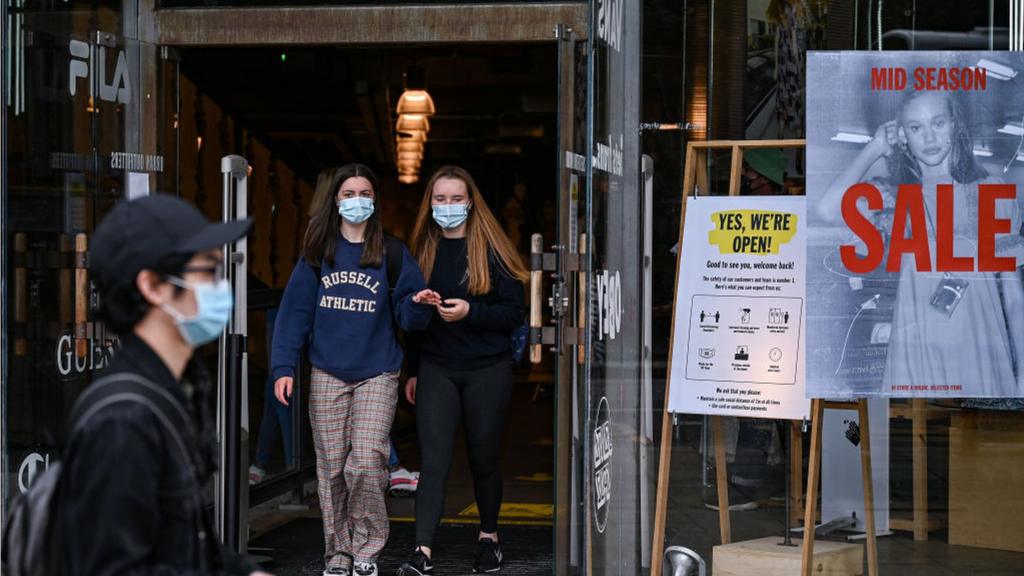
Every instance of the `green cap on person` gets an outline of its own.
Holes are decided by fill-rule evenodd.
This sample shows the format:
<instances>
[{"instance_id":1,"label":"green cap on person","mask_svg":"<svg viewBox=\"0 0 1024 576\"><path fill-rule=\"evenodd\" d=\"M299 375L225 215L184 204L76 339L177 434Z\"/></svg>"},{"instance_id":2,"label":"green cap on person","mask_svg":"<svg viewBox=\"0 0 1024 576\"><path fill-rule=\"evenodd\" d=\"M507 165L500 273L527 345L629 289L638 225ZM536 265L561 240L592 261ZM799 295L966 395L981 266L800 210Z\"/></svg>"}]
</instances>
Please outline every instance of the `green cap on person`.
<instances>
[{"instance_id":1,"label":"green cap on person","mask_svg":"<svg viewBox=\"0 0 1024 576\"><path fill-rule=\"evenodd\" d=\"M777 148L752 148L744 151L743 159L751 168L764 176L779 185L784 185L784 174L787 163L787 159L783 152Z\"/></svg>"}]
</instances>

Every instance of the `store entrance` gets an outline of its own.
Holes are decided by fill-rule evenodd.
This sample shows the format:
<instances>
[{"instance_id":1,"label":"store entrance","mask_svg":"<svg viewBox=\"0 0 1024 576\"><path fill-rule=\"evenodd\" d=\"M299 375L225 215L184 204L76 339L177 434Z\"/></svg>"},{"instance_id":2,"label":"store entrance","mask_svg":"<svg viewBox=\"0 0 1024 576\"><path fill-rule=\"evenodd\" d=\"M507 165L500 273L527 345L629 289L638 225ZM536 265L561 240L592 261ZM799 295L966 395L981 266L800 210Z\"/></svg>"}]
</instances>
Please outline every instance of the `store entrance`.
<instances>
[{"instance_id":1,"label":"store entrance","mask_svg":"<svg viewBox=\"0 0 1024 576\"><path fill-rule=\"evenodd\" d=\"M178 102L167 122L176 180L170 192L192 201L213 218L223 214L221 158L232 153L246 159L247 212L255 221L246 254L248 349L241 409L243 477L249 476L249 491L242 495L241 534L249 533L251 551L286 564L319 559L323 542L315 489L315 462L308 415L308 371L299 377L300 398L286 409L272 397L268 373L268 344L282 292L300 252L317 175L322 168L358 161L371 167L379 177L378 206L387 232L408 240L426 183L434 169L447 165L462 166L474 177L489 206L527 263L532 234L555 239L558 202L556 166L558 123L558 55L554 44L535 44L350 47L181 48L170 52L178 72L171 89ZM499 532L509 532L509 554L541 574L552 570L555 497L555 420L559 409L553 359L547 355L539 365L525 363L516 369L502 464L505 487ZM438 550L453 560L473 562L479 520L464 442L460 431L450 475ZM428 118L418 170L410 175L403 166L405 126L398 126L398 103L405 88L426 89L436 110ZM388 502L393 534L381 564L385 571L411 549L415 498L401 497L403 485L397 484ZM423 457L417 440L414 407L401 398L391 436L402 467L417 472ZM219 356L212 349L207 359L215 369Z\"/></svg>"}]
</instances>

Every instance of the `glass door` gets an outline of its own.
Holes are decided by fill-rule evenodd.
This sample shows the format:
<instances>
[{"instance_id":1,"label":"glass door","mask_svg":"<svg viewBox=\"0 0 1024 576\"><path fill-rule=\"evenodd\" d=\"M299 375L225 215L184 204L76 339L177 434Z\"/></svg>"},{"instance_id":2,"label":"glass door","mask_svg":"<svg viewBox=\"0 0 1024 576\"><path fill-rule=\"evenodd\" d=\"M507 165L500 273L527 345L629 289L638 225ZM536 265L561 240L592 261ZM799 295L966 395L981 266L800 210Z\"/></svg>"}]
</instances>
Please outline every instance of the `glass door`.
<instances>
[{"instance_id":1,"label":"glass door","mask_svg":"<svg viewBox=\"0 0 1024 576\"><path fill-rule=\"evenodd\" d=\"M588 179L586 189L587 223L588 314L585 337L587 354L583 385L583 443L586 573L595 575L640 574L647 563L642 552L649 537L649 514L643 513L643 496L653 491L640 488L650 478L640 473L645 440L643 384L643 196L639 146L641 10L624 8L625 3L596 1L591 4L590 101L588 112Z\"/></svg>"},{"instance_id":2,"label":"glass door","mask_svg":"<svg viewBox=\"0 0 1024 576\"><path fill-rule=\"evenodd\" d=\"M164 65L155 46L123 36L123 24L119 8L107 2L52 4L13 2L5 8L5 36L3 188L2 192L4 337L2 380L3 446L3 501L25 491L59 453L54 440L62 437L70 410L78 395L110 361L119 346L116 336L93 319L96 296L89 281L88 266L91 234L109 209L124 198L159 191L174 178L166 178L162 133Z\"/></svg>"},{"instance_id":3,"label":"glass door","mask_svg":"<svg viewBox=\"0 0 1024 576\"><path fill-rule=\"evenodd\" d=\"M579 506L583 469L581 465L582 443L580 430L581 382L586 357L583 337L586 314L584 253L586 245L585 224L586 215L585 190L586 176L587 42L579 39L576 32L566 25L559 25L556 30L559 63L558 92L558 138L557 173L558 207L557 238L553 246L544 246L554 258L547 267L553 271L549 303L556 328L549 332L555 355L556 408L555 435L555 551L556 573L562 575L578 571L581 557L580 520L582 513Z\"/></svg>"},{"instance_id":4,"label":"glass door","mask_svg":"<svg viewBox=\"0 0 1024 576\"><path fill-rule=\"evenodd\" d=\"M650 475L640 473L648 460L641 455L647 448L643 387L643 334L644 212L639 148L640 10L625 10L623 3L591 2L590 38L581 42L570 28L558 26L559 63L558 237L543 259L535 256L534 265L552 273L547 299L554 328L544 329L544 341L556 356L558 393L556 431L556 574L640 574L649 564L650 514L645 511L645 496L654 491Z\"/></svg>"}]
</instances>

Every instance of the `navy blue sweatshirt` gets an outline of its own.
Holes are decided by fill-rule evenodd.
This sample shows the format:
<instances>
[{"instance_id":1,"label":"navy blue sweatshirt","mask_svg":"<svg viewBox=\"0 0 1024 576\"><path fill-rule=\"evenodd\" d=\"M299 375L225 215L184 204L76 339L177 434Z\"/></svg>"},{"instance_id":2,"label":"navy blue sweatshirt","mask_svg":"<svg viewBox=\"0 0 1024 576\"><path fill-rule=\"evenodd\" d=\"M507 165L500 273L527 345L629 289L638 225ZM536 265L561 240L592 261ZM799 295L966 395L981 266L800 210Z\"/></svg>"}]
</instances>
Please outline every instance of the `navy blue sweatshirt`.
<instances>
[{"instance_id":1,"label":"navy blue sweatshirt","mask_svg":"<svg viewBox=\"0 0 1024 576\"><path fill-rule=\"evenodd\" d=\"M456 322L445 322L435 309L426 332L409 334L407 340L410 355L407 372L410 377L418 374L420 357L445 368L472 370L487 367L509 357L511 345L511 333L525 321L523 283L507 274L492 255L490 260L491 292L481 295L469 295L468 260L466 240L441 238L439 244L428 287L439 293L443 299L459 298L468 301L471 309L466 317Z\"/></svg>"},{"instance_id":2,"label":"navy blue sweatshirt","mask_svg":"<svg viewBox=\"0 0 1024 576\"><path fill-rule=\"evenodd\" d=\"M319 276L303 257L296 265L284 293L274 331L271 362L273 378L294 377L302 347L309 342L309 358L313 366L345 381L356 382L387 372L400 370L404 353L396 340L394 324L405 330L423 330L431 319L432 306L414 303L411 297L427 287L418 266L403 245L402 267L390 302L385 256L379 268L362 268L359 263L363 249L363 243L351 243L338 234L334 266L323 260Z\"/></svg>"}]
</instances>

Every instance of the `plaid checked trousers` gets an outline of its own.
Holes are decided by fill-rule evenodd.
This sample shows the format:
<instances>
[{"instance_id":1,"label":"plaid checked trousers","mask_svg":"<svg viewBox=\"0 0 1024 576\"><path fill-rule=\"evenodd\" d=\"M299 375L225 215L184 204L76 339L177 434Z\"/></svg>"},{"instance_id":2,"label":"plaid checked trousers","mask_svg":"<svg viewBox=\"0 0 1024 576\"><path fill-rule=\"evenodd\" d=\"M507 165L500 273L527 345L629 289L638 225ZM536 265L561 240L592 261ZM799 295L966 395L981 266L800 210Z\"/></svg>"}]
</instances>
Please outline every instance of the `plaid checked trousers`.
<instances>
[{"instance_id":1,"label":"plaid checked trousers","mask_svg":"<svg viewBox=\"0 0 1024 576\"><path fill-rule=\"evenodd\" d=\"M325 545L325 561L328 568L337 566L350 567L350 562L375 562L388 539L389 523L385 499L389 479L387 467L389 452L389 436L397 402L398 372L384 373L360 382L346 382L313 367L310 392L310 417L317 460L318 491L323 518Z\"/></svg>"}]
</instances>

